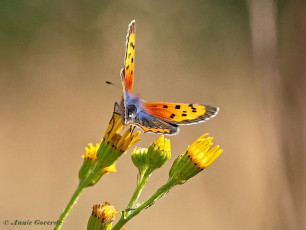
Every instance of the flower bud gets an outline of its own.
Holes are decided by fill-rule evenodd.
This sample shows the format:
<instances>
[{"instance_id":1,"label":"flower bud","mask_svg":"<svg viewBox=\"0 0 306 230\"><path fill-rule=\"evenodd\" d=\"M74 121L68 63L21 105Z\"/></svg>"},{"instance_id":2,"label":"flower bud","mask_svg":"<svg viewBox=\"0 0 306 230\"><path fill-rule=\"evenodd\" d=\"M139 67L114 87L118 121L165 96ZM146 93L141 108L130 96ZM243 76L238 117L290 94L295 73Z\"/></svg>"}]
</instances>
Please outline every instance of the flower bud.
<instances>
[{"instance_id":1,"label":"flower bud","mask_svg":"<svg viewBox=\"0 0 306 230\"><path fill-rule=\"evenodd\" d=\"M149 146L147 154L147 163L150 170L151 171L152 171L163 166L171 157L171 149L170 140L164 137L164 135L162 135L158 137L156 141Z\"/></svg>"},{"instance_id":2,"label":"flower bud","mask_svg":"<svg viewBox=\"0 0 306 230\"><path fill-rule=\"evenodd\" d=\"M106 202L101 205L94 205L93 208L92 213L89 219L87 227L88 230L110 230L112 226L112 222L115 220L115 216L117 213L117 212L114 207L115 206L110 205L110 203Z\"/></svg>"}]
</instances>

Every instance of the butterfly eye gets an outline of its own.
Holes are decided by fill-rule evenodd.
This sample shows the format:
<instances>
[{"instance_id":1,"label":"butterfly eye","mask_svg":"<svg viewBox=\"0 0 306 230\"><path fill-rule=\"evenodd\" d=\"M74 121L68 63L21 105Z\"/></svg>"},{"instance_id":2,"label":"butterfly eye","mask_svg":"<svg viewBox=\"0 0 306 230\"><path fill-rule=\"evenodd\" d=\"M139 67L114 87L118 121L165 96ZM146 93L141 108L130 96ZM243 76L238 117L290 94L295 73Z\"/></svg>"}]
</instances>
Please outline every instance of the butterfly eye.
<instances>
[{"instance_id":1,"label":"butterfly eye","mask_svg":"<svg viewBox=\"0 0 306 230\"><path fill-rule=\"evenodd\" d=\"M136 106L132 104L133 105L128 105L127 108L127 114L129 119L132 119L136 117L137 112L137 108Z\"/></svg>"}]
</instances>

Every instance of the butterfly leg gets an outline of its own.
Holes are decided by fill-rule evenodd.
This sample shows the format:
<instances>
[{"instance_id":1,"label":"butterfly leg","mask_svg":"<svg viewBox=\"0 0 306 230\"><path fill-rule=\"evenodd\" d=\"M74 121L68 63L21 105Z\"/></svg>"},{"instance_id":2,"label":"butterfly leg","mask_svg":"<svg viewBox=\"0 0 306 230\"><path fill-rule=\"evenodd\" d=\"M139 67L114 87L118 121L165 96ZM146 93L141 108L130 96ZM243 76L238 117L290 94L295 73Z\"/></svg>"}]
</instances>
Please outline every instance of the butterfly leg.
<instances>
[{"instance_id":1,"label":"butterfly leg","mask_svg":"<svg viewBox=\"0 0 306 230\"><path fill-rule=\"evenodd\" d=\"M134 131L136 126L134 125L130 125L130 131L131 135L132 135Z\"/></svg>"},{"instance_id":2,"label":"butterfly leg","mask_svg":"<svg viewBox=\"0 0 306 230\"><path fill-rule=\"evenodd\" d=\"M120 108L119 104L116 102L114 104L113 114L112 118L113 120L114 114L120 115L121 117L121 113L118 111L120 111L119 107Z\"/></svg>"},{"instance_id":3,"label":"butterfly leg","mask_svg":"<svg viewBox=\"0 0 306 230\"><path fill-rule=\"evenodd\" d=\"M112 127L108 133L109 134L112 130L115 124L114 114L115 116L115 114L118 115L122 115L118 112L119 110L119 105L116 101L114 104L114 108L112 116L110 121L109 124L112 122L113 122Z\"/></svg>"}]
</instances>

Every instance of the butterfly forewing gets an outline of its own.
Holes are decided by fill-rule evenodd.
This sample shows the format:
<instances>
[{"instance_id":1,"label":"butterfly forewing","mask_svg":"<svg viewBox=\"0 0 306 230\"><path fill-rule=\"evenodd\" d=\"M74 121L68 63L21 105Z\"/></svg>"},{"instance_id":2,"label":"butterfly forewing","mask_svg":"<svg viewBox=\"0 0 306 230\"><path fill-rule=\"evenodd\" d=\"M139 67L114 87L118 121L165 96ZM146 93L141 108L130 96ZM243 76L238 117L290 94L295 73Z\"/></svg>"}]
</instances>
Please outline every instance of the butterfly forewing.
<instances>
[{"instance_id":1,"label":"butterfly forewing","mask_svg":"<svg viewBox=\"0 0 306 230\"><path fill-rule=\"evenodd\" d=\"M121 75L126 91L127 89L130 93L132 91L134 79L134 71L135 51L135 21L133 20L129 25L127 34L126 43L126 50L124 64L124 69L122 69Z\"/></svg>"},{"instance_id":2,"label":"butterfly forewing","mask_svg":"<svg viewBox=\"0 0 306 230\"><path fill-rule=\"evenodd\" d=\"M177 103L153 102L148 102L143 105L146 112L152 115L173 123L178 124L191 124L205 121L215 116L218 112L218 108L208 105L193 104Z\"/></svg>"}]
</instances>

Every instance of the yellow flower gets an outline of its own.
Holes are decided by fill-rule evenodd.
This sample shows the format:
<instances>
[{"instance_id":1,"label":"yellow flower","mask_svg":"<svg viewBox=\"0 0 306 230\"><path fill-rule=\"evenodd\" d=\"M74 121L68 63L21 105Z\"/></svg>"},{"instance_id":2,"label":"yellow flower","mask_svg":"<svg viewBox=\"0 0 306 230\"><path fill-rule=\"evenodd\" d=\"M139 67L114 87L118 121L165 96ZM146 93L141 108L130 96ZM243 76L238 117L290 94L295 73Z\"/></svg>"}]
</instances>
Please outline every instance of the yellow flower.
<instances>
[{"instance_id":1,"label":"yellow flower","mask_svg":"<svg viewBox=\"0 0 306 230\"><path fill-rule=\"evenodd\" d=\"M124 126L121 120L120 114L114 113L112 118L106 131L103 140L104 141L110 145L111 145L116 149L123 152L130 148L135 143L140 140L139 136L142 132L138 131L133 134L132 134L131 130L132 132L133 126L126 130L126 131L122 136L118 133L123 129Z\"/></svg>"},{"instance_id":2,"label":"yellow flower","mask_svg":"<svg viewBox=\"0 0 306 230\"><path fill-rule=\"evenodd\" d=\"M218 145L211 149L210 147L213 145L213 141L212 143L213 138L212 137L208 137L207 138L208 134L205 134L200 137L191 145L189 147L187 150L190 158L193 163L200 169L202 170L206 168L212 164L219 156L223 151L223 150L219 148L219 145Z\"/></svg>"},{"instance_id":3,"label":"yellow flower","mask_svg":"<svg viewBox=\"0 0 306 230\"><path fill-rule=\"evenodd\" d=\"M88 147L85 147L85 152L82 156L83 159L90 159L94 161L97 159L97 150L99 149L100 145L100 143L98 143L94 146L91 142L90 144L89 142Z\"/></svg>"},{"instance_id":4,"label":"yellow flower","mask_svg":"<svg viewBox=\"0 0 306 230\"><path fill-rule=\"evenodd\" d=\"M91 186L97 183L103 175L112 172L116 172L115 161L129 148L136 142L139 140L140 131L136 132L132 135L132 130L129 128L122 136L118 133L123 129L123 125L121 121L120 115L114 114L104 136L103 140L95 145L89 143L85 150L85 154L82 155L84 162L79 172L79 178L81 183L85 181L86 187Z\"/></svg>"},{"instance_id":5,"label":"yellow flower","mask_svg":"<svg viewBox=\"0 0 306 230\"><path fill-rule=\"evenodd\" d=\"M115 216L118 212L115 209L110 203L106 202L101 205L94 205L92 211L92 213L89 219L87 229L96 230L102 230L111 229L111 225L114 220L115 220Z\"/></svg>"},{"instance_id":6,"label":"yellow flower","mask_svg":"<svg viewBox=\"0 0 306 230\"><path fill-rule=\"evenodd\" d=\"M100 143L98 143L94 146L91 142L90 144L89 142L88 147L85 147L85 152L82 156L82 158L86 160L87 159L93 161L95 161L97 158L97 152L100 146ZM106 173L112 172L116 172L116 169L115 164L112 164L111 166L103 168L102 171Z\"/></svg>"},{"instance_id":7,"label":"yellow flower","mask_svg":"<svg viewBox=\"0 0 306 230\"><path fill-rule=\"evenodd\" d=\"M106 131L102 142L100 147L97 152L97 158L98 162L103 168L109 166L115 162L122 154L124 152L130 148L135 143L140 140L139 135L142 133L139 131L132 133L132 127L128 128L123 135L118 134L123 128L124 126L121 120L120 115L114 113L112 118Z\"/></svg>"},{"instance_id":8,"label":"yellow flower","mask_svg":"<svg viewBox=\"0 0 306 230\"><path fill-rule=\"evenodd\" d=\"M88 147L85 147L85 153L81 156L84 160L83 164L80 170L79 171L79 177L81 183L91 172L92 172L97 160L97 152L100 146L100 142L95 145L89 142ZM116 172L116 167L114 162L111 166L103 168L96 172L94 178L93 176L91 180L87 186L91 186L98 182L101 177L105 174L107 174L111 172Z\"/></svg>"},{"instance_id":9,"label":"yellow flower","mask_svg":"<svg viewBox=\"0 0 306 230\"><path fill-rule=\"evenodd\" d=\"M106 167L102 169L103 173L107 174L111 172L116 172L117 170L116 169L115 162L114 164L110 165L112 166Z\"/></svg>"},{"instance_id":10,"label":"yellow flower","mask_svg":"<svg viewBox=\"0 0 306 230\"><path fill-rule=\"evenodd\" d=\"M213 148L211 148L213 144L212 137L208 137L208 134L205 134L200 137L188 147L186 151L175 160L170 170L169 175L169 179L173 179L177 180L177 183L180 184L184 183L184 182L197 174L212 164L220 155L223 151L218 145Z\"/></svg>"}]
</instances>

